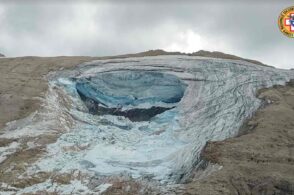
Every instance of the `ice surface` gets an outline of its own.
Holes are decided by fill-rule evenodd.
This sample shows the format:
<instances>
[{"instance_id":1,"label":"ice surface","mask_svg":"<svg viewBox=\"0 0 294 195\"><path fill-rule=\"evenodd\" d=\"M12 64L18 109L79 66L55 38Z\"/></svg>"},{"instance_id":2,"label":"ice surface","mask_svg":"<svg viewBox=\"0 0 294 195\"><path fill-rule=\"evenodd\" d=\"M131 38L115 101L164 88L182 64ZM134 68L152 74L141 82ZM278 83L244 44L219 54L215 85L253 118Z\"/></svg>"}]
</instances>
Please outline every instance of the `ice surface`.
<instances>
[{"instance_id":1,"label":"ice surface","mask_svg":"<svg viewBox=\"0 0 294 195\"><path fill-rule=\"evenodd\" d=\"M181 182L188 178L191 170L197 166L201 160L200 153L208 140L222 140L237 135L238 131L244 120L251 116L263 102L255 97L257 89L273 86L277 84L282 85L294 77L294 72L257 65L242 61L224 60L196 57L174 56L159 56L157 57L149 57L113 60L102 60L83 64L73 70L67 70L51 75L48 95L45 101L42 114L44 122L42 128L48 130L56 126L64 130L57 142L47 146L48 155L36 162L30 169L31 173L38 171L50 171L67 172L73 170L78 170L85 173L94 173L95 177L127 174L135 178L147 177L160 182L175 183ZM147 109L155 106L172 108L154 116L147 121L132 121L128 118L123 116L116 116L111 113L103 115L96 115L90 114L88 109L78 93L77 88L82 93L109 108L119 108L123 110L130 110L136 108L143 108ZM23 128L29 125L30 129L40 128L42 122L37 122L26 124ZM64 104L64 98L69 100ZM47 116L51 120L44 120Z\"/></svg>"},{"instance_id":2,"label":"ice surface","mask_svg":"<svg viewBox=\"0 0 294 195\"><path fill-rule=\"evenodd\" d=\"M76 85L77 91L85 96L98 102L105 106L115 108L122 107L130 105L135 106L145 103L152 103L152 106L158 102L169 103L175 103L180 101L183 96L186 86L183 82L173 75L169 74L165 74L158 72L136 71L114 71L112 72L108 72L98 73L92 77L84 78L77 78Z\"/></svg>"},{"instance_id":3,"label":"ice surface","mask_svg":"<svg viewBox=\"0 0 294 195\"><path fill-rule=\"evenodd\" d=\"M110 72L98 73L91 77L74 79L76 84L77 91L81 98L85 103L90 113L95 114L103 115L107 114L126 117L133 121L146 121L163 112L172 108L183 97L186 86L180 79L173 75L156 72L140 71L114 71Z\"/></svg>"},{"instance_id":4,"label":"ice surface","mask_svg":"<svg viewBox=\"0 0 294 195\"><path fill-rule=\"evenodd\" d=\"M94 192L88 189L88 187L79 181L78 180L74 180L69 184L56 184L51 181L52 180L47 180L47 181L40 183L34 185L20 190L16 193L16 195L20 195L25 193L28 194L32 193L45 194L51 193L54 194L100 194L106 190L108 190L106 189L112 185L110 184L103 184L97 187L97 190Z\"/></svg>"},{"instance_id":5,"label":"ice surface","mask_svg":"<svg viewBox=\"0 0 294 195\"><path fill-rule=\"evenodd\" d=\"M15 153L19 145L20 144L16 142L12 142L11 144L5 147L0 147L0 165L7 157L8 156L14 153L14 151Z\"/></svg>"}]
</instances>

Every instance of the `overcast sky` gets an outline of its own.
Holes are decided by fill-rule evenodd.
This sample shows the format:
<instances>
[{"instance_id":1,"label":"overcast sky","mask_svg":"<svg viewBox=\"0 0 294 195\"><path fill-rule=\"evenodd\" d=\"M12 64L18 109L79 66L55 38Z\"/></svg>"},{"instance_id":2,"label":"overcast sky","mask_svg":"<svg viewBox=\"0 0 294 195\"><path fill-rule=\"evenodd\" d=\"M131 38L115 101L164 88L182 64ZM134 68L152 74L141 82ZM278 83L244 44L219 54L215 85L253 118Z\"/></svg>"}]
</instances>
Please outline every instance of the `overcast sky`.
<instances>
[{"instance_id":1,"label":"overcast sky","mask_svg":"<svg viewBox=\"0 0 294 195\"><path fill-rule=\"evenodd\" d=\"M0 0L0 52L8 56L46 56L79 55L101 56L140 52L152 49L162 49L170 51L193 52L199 50L220 51L237 55L243 57L259 60L267 64L282 68L294 68L293 54L294 50L294 40L283 35L278 28L277 21L280 11L289 6L294 6L294 2L285 0L255 2L245 0L241 3L236 1L206 1L206 3L199 3L199 1L169 1L165 0L151 1L144 0L134 1L89 1L85 2L77 1L46 1L42 0L36 1L23 1L19 2Z\"/></svg>"}]
</instances>

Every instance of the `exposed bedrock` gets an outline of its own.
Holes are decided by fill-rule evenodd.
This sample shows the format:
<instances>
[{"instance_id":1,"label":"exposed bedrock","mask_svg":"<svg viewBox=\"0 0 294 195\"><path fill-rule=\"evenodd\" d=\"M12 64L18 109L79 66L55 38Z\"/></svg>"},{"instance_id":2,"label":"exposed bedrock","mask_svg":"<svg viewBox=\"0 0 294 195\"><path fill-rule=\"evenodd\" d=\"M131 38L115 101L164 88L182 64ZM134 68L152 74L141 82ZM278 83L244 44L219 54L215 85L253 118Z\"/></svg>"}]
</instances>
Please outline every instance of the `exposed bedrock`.
<instances>
[{"instance_id":1,"label":"exposed bedrock","mask_svg":"<svg viewBox=\"0 0 294 195\"><path fill-rule=\"evenodd\" d=\"M77 79L76 84L76 88L78 93L91 113L101 115L108 114L118 116L123 116L128 118L132 121L144 121L149 120L156 115L161 113L174 107L175 103L179 102L183 96L186 86L184 83L175 76L169 74L165 74L157 72L139 71L115 71L113 72L99 73L92 77Z\"/></svg>"}]
</instances>

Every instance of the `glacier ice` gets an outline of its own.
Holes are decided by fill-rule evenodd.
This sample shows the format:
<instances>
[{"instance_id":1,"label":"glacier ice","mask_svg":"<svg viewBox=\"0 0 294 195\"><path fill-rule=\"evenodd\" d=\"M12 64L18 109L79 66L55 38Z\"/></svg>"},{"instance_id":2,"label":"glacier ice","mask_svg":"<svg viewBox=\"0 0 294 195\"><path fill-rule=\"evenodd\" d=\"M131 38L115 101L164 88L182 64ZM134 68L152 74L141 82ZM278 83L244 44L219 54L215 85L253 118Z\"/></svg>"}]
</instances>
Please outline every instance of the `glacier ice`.
<instances>
[{"instance_id":1,"label":"glacier ice","mask_svg":"<svg viewBox=\"0 0 294 195\"><path fill-rule=\"evenodd\" d=\"M151 102L153 104L157 103L156 102L173 103L179 102L182 97L184 93L185 88L185 84L175 76L170 74L166 74L158 72L138 71L112 71L114 72L98 73L94 77L84 78L78 78L76 82L76 87L78 92L89 98L91 98L101 103L102 105L110 107L128 106L129 105L136 106L140 104Z\"/></svg>"},{"instance_id":2,"label":"glacier ice","mask_svg":"<svg viewBox=\"0 0 294 195\"><path fill-rule=\"evenodd\" d=\"M119 175L129 175L134 178L146 178L165 183L175 183L182 182L189 177L189 173L201 162L200 153L207 141L214 141L236 136L242 123L254 113L263 102L256 97L257 90L279 84L283 85L289 80L294 78L294 72L275 68L257 65L243 61L181 56L159 56L137 58L102 60L85 63L73 69L60 71L50 75L48 95L44 101L46 106L40 117L44 119L35 124L29 124L30 129L37 131L47 132L58 129L63 132L56 142L47 146L47 155L31 166L30 172L43 171L52 171L67 172L71 170L79 170L97 177ZM124 113L131 111L149 110L153 107L164 108L164 110L142 120L133 120ZM87 105L87 98L107 111L102 114L94 114L89 111L93 104ZM9 131L2 136L7 137L13 132ZM117 109L123 113L115 115Z\"/></svg>"},{"instance_id":3,"label":"glacier ice","mask_svg":"<svg viewBox=\"0 0 294 195\"><path fill-rule=\"evenodd\" d=\"M76 88L78 93L88 108L90 112L94 114L109 114L126 117L133 121L139 121L148 120L154 116L163 112L169 109L183 97L186 86L182 81L173 75L158 72L138 71L115 71L111 72L96 73L96 75L86 78L80 78L76 79Z\"/></svg>"}]
</instances>

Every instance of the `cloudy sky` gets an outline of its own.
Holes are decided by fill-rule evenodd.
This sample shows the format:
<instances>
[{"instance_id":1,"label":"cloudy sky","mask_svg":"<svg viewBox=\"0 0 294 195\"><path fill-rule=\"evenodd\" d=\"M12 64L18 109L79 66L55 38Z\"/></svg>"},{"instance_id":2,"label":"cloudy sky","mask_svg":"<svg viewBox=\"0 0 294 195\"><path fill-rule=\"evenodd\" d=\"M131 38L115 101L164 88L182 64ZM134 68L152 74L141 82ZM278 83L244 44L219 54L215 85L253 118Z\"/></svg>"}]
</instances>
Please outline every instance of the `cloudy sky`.
<instances>
[{"instance_id":1,"label":"cloudy sky","mask_svg":"<svg viewBox=\"0 0 294 195\"><path fill-rule=\"evenodd\" d=\"M294 68L293 54L294 50L294 40L286 37L278 29L277 21L280 11L289 6L294 6L294 2L290 0L264 1L257 3L253 1L226 1L206 0L204 4L197 1L138 0L116 1L48 1L43 0L35 1L8 1L2 0L0 4L0 52L8 56L46 56L79 55L101 56L140 52L152 49L163 49L169 51L191 52L199 50L220 51L258 60L271 65L282 68Z\"/></svg>"}]
</instances>

